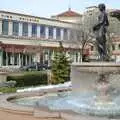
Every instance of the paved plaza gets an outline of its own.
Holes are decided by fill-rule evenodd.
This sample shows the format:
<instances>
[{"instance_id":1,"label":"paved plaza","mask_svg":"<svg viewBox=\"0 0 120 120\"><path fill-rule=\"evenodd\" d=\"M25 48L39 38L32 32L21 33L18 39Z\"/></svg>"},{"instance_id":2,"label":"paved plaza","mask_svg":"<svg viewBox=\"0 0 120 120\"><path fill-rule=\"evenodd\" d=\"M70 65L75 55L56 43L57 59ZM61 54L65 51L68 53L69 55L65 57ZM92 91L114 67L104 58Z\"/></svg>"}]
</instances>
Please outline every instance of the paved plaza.
<instances>
[{"instance_id":1,"label":"paved plaza","mask_svg":"<svg viewBox=\"0 0 120 120\"><path fill-rule=\"evenodd\" d=\"M41 118L36 118L33 116L25 115L15 114L8 112L6 112L2 110L2 112L0 109L0 120L61 120L63 119L53 118L55 119L51 118L43 118L45 119Z\"/></svg>"}]
</instances>

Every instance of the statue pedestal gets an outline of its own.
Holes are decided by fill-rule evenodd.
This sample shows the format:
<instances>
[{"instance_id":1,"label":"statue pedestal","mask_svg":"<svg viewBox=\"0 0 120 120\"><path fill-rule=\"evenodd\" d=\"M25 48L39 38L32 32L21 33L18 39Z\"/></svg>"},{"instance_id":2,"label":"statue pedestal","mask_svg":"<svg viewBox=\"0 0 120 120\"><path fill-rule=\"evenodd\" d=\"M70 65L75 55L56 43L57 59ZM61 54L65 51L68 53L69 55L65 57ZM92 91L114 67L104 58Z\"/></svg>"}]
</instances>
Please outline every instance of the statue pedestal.
<instances>
[{"instance_id":1,"label":"statue pedestal","mask_svg":"<svg viewBox=\"0 0 120 120\"><path fill-rule=\"evenodd\" d=\"M107 78L109 82L110 81L112 80L109 78L112 77L112 73L114 76L114 72L115 74L119 74L120 68L120 64L109 62L93 62L89 63L85 63L77 64L72 64L71 69L71 73L72 89L73 93L87 92L88 91L92 89L93 89L93 85L97 85L95 84L96 82L99 78L100 74L104 74L107 75L107 74L109 75L110 74L110 77Z\"/></svg>"}]
</instances>

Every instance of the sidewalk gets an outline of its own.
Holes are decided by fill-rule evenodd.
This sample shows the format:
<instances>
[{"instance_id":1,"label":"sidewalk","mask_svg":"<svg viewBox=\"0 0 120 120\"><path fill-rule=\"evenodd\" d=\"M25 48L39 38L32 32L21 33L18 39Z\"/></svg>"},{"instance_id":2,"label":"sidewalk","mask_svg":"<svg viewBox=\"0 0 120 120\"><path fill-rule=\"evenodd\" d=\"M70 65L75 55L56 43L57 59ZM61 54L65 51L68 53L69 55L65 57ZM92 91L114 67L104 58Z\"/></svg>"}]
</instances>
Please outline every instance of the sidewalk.
<instances>
[{"instance_id":1,"label":"sidewalk","mask_svg":"<svg viewBox=\"0 0 120 120\"><path fill-rule=\"evenodd\" d=\"M3 111L0 111L0 120L61 120L63 119L51 118L43 118L45 119L40 118L36 118L33 116L23 115L11 113Z\"/></svg>"}]
</instances>

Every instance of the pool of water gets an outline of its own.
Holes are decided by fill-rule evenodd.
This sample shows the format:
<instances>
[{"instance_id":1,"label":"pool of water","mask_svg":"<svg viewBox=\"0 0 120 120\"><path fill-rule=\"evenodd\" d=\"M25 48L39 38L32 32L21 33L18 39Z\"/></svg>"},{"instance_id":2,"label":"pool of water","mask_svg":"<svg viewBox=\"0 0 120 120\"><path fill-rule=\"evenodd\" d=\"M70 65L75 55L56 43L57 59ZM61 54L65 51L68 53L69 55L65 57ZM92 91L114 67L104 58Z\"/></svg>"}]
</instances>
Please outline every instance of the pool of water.
<instances>
[{"instance_id":1,"label":"pool of water","mask_svg":"<svg viewBox=\"0 0 120 120\"><path fill-rule=\"evenodd\" d=\"M75 94L74 93L74 96L72 92L54 93L43 95L45 96L29 97L21 98L14 100L15 103L19 105L29 106L36 107L46 106L47 107L51 110L55 111L69 110L73 111L80 114L85 114L97 116L107 116L111 117L118 116L120 115L120 95L118 94L115 95L113 94L110 101L96 101L97 96L98 97L96 92L91 91L91 92Z\"/></svg>"}]
</instances>

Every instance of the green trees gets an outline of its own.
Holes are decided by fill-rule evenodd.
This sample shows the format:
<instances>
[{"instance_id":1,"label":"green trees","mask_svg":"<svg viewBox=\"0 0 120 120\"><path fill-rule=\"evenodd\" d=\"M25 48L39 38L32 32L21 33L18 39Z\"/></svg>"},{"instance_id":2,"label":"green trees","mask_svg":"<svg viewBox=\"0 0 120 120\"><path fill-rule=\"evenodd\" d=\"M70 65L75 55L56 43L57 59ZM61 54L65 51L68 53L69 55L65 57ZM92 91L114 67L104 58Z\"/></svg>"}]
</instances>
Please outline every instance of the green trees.
<instances>
[{"instance_id":1,"label":"green trees","mask_svg":"<svg viewBox=\"0 0 120 120\"><path fill-rule=\"evenodd\" d=\"M51 81L53 84L64 83L64 82L69 80L70 78L70 61L68 59L70 58L66 57L64 49L61 42L60 41L60 46L58 51L59 52L55 53L54 58L52 61L52 81Z\"/></svg>"}]
</instances>

